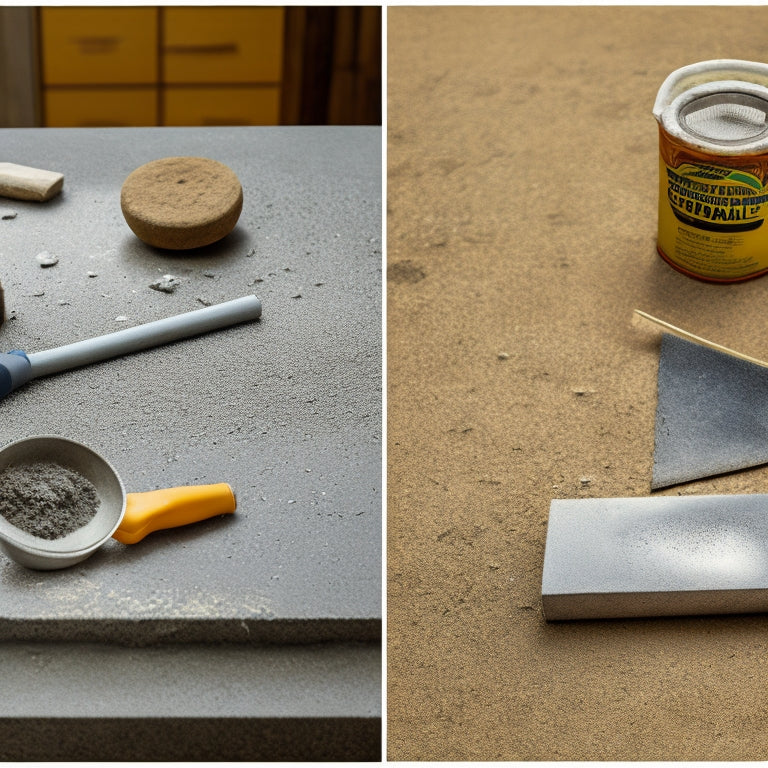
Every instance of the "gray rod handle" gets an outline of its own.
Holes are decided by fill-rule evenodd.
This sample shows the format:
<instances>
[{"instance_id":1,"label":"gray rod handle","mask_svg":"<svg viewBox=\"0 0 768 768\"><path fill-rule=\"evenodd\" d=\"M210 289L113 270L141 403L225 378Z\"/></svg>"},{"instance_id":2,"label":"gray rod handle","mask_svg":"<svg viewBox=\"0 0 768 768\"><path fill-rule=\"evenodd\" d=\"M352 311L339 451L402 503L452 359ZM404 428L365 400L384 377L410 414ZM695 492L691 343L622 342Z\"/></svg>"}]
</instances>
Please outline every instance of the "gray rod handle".
<instances>
[{"instance_id":1,"label":"gray rod handle","mask_svg":"<svg viewBox=\"0 0 768 768\"><path fill-rule=\"evenodd\" d=\"M48 350L27 354L31 369L29 378L36 378L134 352L255 319L261 317L261 301L252 295L129 328L112 333Z\"/></svg>"}]
</instances>

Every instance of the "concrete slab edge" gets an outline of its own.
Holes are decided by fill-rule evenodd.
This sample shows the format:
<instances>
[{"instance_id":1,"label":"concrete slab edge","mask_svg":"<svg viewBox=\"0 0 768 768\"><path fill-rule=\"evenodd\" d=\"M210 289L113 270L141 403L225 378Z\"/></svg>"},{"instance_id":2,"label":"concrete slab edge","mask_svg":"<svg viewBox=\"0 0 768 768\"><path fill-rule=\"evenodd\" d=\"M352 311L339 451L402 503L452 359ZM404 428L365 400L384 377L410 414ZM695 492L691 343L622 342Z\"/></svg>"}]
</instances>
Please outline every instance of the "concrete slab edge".
<instances>
[{"instance_id":1,"label":"concrete slab edge","mask_svg":"<svg viewBox=\"0 0 768 768\"><path fill-rule=\"evenodd\" d=\"M615 593L542 594L543 611L547 621L673 616L696 615L711 615L768 612L768 589L749 590L740 589L736 590L706 590Z\"/></svg>"},{"instance_id":2,"label":"concrete slab edge","mask_svg":"<svg viewBox=\"0 0 768 768\"><path fill-rule=\"evenodd\" d=\"M77 718L0 720L0 758L4 761L162 761L309 761L318 762L363 761L380 762L382 749L381 718L321 718L261 719L232 718L223 720L194 718L110 719L95 721Z\"/></svg>"},{"instance_id":3,"label":"concrete slab edge","mask_svg":"<svg viewBox=\"0 0 768 768\"><path fill-rule=\"evenodd\" d=\"M247 619L136 619L100 618L96 619L24 618L5 618L0 618L0 641L89 642L100 642L139 647L167 643L305 644L329 642L372 642L381 640L381 619Z\"/></svg>"},{"instance_id":4,"label":"concrete slab edge","mask_svg":"<svg viewBox=\"0 0 768 768\"><path fill-rule=\"evenodd\" d=\"M381 760L381 647L377 644L333 644L305 646L182 645L139 649L85 643L2 643L0 648L5 696L0 703L0 760L26 761L311 760L316 761Z\"/></svg>"}]
</instances>

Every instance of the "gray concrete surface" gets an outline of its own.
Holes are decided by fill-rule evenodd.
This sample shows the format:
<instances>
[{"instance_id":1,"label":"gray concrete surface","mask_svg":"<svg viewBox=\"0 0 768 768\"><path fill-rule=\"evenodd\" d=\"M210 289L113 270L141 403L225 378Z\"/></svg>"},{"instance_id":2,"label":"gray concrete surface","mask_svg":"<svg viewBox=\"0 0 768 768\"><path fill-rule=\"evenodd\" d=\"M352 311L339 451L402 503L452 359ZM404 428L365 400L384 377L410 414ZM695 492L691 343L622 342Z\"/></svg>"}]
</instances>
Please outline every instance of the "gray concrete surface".
<instances>
[{"instance_id":1,"label":"gray concrete surface","mask_svg":"<svg viewBox=\"0 0 768 768\"><path fill-rule=\"evenodd\" d=\"M112 759L124 760L229 759L376 759L380 738L381 697L380 692L381 661L379 650L369 644L336 644L253 648L239 643L215 647L190 645L135 649L109 645L9 643L2 648L4 690L15 692L0 702L0 758L7 760L51 759L56 760Z\"/></svg>"},{"instance_id":2,"label":"gray concrete surface","mask_svg":"<svg viewBox=\"0 0 768 768\"><path fill-rule=\"evenodd\" d=\"M196 483L230 482L238 498L237 514L154 535L131 547L111 541L85 562L66 571L40 573L0 559L0 640L82 639L142 645L164 639L310 642L325 639L371 640L379 637L381 610L381 190L380 128L26 129L3 130L4 159L65 174L62 196L43 204L1 200L17 217L0 222L0 272L9 318L0 329L0 348L33 352L252 293L264 302L261 321L34 381L0 401L0 445L32 434L55 434L79 440L103 454L116 467L129 492ZM171 155L207 156L231 166L244 186L244 208L236 229L221 242L194 252L163 252L139 242L125 223L119 207L120 184L133 169L150 160ZM168 272L182 281L173 295L152 290L148 285ZM35 257L44 250L58 257L58 265L42 269Z\"/></svg>"},{"instance_id":3,"label":"gray concrete surface","mask_svg":"<svg viewBox=\"0 0 768 768\"><path fill-rule=\"evenodd\" d=\"M294 648L267 645L256 650L239 643L214 647L190 645L138 649L109 646L64 643L54 644L15 643L4 645L4 682L17 693L0 702L0 718L79 716L100 718L121 717L163 717L178 704L179 693L173 686L182 677L189 681L183 692L184 712L187 717L346 717L351 715L372 717L380 714L379 682L381 669L379 651L367 644L323 644Z\"/></svg>"},{"instance_id":4,"label":"gray concrete surface","mask_svg":"<svg viewBox=\"0 0 768 768\"><path fill-rule=\"evenodd\" d=\"M768 610L768 536L765 523L768 506L768 494L744 494L728 496L659 496L647 498L553 500L549 513L542 582L542 598L545 617L550 620L759 612Z\"/></svg>"}]
</instances>

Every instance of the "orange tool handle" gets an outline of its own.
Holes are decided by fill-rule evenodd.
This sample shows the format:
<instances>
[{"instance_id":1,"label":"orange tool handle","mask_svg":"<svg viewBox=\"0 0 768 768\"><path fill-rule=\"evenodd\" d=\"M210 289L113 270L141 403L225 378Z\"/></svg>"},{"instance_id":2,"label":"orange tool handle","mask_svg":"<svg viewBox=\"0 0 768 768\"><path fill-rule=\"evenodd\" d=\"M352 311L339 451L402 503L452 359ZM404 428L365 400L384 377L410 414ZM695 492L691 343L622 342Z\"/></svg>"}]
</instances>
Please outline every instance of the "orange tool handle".
<instances>
[{"instance_id":1,"label":"orange tool handle","mask_svg":"<svg viewBox=\"0 0 768 768\"><path fill-rule=\"evenodd\" d=\"M226 483L209 485L186 486L139 493L127 493L126 498L126 510L120 525L112 537L124 544L132 544L141 540L148 534L157 530L172 528L200 521L221 514L234 512L236 507L236 499L231 487Z\"/></svg>"}]
</instances>

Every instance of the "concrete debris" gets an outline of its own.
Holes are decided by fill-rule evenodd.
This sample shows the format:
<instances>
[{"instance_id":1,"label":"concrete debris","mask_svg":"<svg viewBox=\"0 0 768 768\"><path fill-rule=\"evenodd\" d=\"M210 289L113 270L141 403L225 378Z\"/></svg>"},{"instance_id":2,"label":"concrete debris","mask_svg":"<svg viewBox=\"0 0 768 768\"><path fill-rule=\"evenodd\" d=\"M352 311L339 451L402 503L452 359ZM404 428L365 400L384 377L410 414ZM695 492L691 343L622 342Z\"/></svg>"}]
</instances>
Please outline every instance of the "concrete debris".
<instances>
[{"instance_id":1,"label":"concrete debris","mask_svg":"<svg viewBox=\"0 0 768 768\"><path fill-rule=\"evenodd\" d=\"M166 274L160 279L150 284L149 287L155 290L167 293L173 293L181 283L179 279L170 274Z\"/></svg>"},{"instance_id":2,"label":"concrete debris","mask_svg":"<svg viewBox=\"0 0 768 768\"><path fill-rule=\"evenodd\" d=\"M38 262L42 268L46 268L54 266L58 263L58 257L53 256L48 251L44 251L35 256Z\"/></svg>"}]
</instances>

